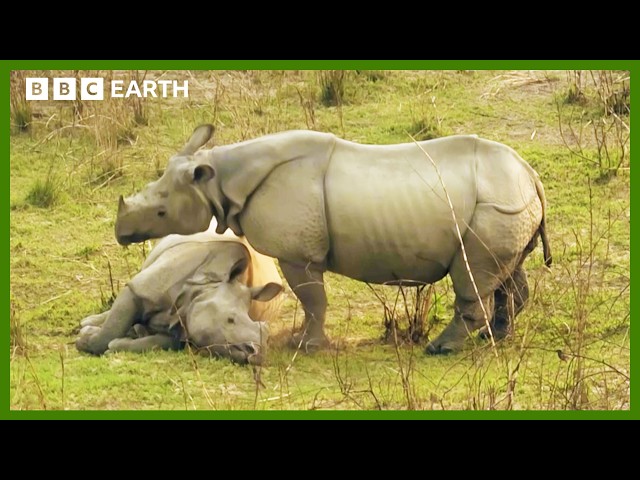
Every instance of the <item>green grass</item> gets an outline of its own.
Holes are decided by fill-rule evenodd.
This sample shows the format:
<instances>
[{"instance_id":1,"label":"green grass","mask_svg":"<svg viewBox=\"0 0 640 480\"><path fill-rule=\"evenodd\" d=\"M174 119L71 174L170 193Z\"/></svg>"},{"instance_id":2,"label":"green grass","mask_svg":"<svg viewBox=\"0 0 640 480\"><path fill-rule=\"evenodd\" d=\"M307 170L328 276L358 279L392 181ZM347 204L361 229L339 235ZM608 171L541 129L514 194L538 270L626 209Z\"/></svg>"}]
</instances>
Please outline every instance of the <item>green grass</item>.
<instances>
[{"instance_id":1,"label":"green grass","mask_svg":"<svg viewBox=\"0 0 640 480\"><path fill-rule=\"evenodd\" d=\"M559 136L556 99L570 88L567 76L559 72L427 71L352 72L344 78L344 101L339 108L322 106L317 71L195 72L170 74L190 79L190 99L148 99L144 105L85 105L86 118L76 118L70 105L35 101L29 133L11 134L10 223L11 300L10 403L12 409L294 410L299 409L629 409L630 185L628 169L600 183L598 167L571 154ZM547 225L554 257L552 270L544 268L540 246L525 262L533 296L517 322L514 338L494 350L472 338L463 352L448 357L426 357L422 346L384 344L383 307L366 285L335 274L325 275L329 300L327 329L335 348L310 356L298 354L284 346L288 332L301 321L301 310L289 290L281 317L273 325L268 364L259 372L264 387L257 387L251 368L190 355L186 352L158 352L142 355L116 354L96 359L76 352L74 343L80 320L107 305L113 288L117 292L138 270L151 245L120 246L115 242L113 230L118 196L130 194L155 178L198 123L216 123L215 143L223 144L285 129L308 128L312 119L314 127L358 142L386 144L411 141L408 135L424 129L433 135L473 133L511 145L540 173L548 198ZM432 339L451 318L453 293L448 279L435 285L436 300L429 312L426 327ZM121 124L129 126L126 141L118 141ZM146 125L134 122L139 111L144 111ZM585 138L585 149L594 149L593 139ZM393 298L396 290L385 286L386 297ZM568 361L559 360L557 349L568 355ZM111 120L96 120L108 113Z\"/></svg>"}]
</instances>

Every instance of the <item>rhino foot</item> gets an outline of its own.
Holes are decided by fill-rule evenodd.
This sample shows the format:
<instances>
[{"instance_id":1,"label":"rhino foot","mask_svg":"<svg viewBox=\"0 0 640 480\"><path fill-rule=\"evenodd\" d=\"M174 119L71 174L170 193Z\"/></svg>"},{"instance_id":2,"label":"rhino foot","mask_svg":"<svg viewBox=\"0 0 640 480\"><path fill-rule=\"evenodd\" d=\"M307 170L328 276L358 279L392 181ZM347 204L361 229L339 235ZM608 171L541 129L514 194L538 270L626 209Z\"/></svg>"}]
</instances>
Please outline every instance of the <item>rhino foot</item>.
<instances>
[{"instance_id":1,"label":"rhino foot","mask_svg":"<svg viewBox=\"0 0 640 480\"><path fill-rule=\"evenodd\" d=\"M427 345L425 352L430 355L441 355L454 353L462 350L467 335L465 333L459 332L456 329L448 327L445 331L434 340Z\"/></svg>"},{"instance_id":2,"label":"rhino foot","mask_svg":"<svg viewBox=\"0 0 640 480\"><path fill-rule=\"evenodd\" d=\"M87 333L80 336L77 340L75 344L77 350L83 352L88 353L94 355L99 355L103 354L106 349L100 348L96 348L93 341L97 334L98 333ZM98 326L93 328L99 328ZM82 328L87 328L86 326Z\"/></svg>"},{"instance_id":3,"label":"rhino foot","mask_svg":"<svg viewBox=\"0 0 640 480\"><path fill-rule=\"evenodd\" d=\"M131 339L127 338L117 338L110 341L108 345L108 352L111 353L128 350L128 348L131 343Z\"/></svg>"},{"instance_id":4,"label":"rhino foot","mask_svg":"<svg viewBox=\"0 0 640 480\"><path fill-rule=\"evenodd\" d=\"M290 344L292 348L299 349L306 353L313 353L330 347L331 343L324 333L320 335L313 336L302 333L293 334Z\"/></svg>"},{"instance_id":5,"label":"rhino foot","mask_svg":"<svg viewBox=\"0 0 640 480\"><path fill-rule=\"evenodd\" d=\"M143 324L137 323L132 328L134 333L134 337L132 338L141 338L146 337L151 335L149 331Z\"/></svg>"},{"instance_id":6,"label":"rhino foot","mask_svg":"<svg viewBox=\"0 0 640 480\"><path fill-rule=\"evenodd\" d=\"M501 340L505 338L510 334L510 330L508 326L499 327L501 326L492 325L492 329L493 337L495 341ZM490 335L488 330L486 326L481 328L478 335L480 339L485 340L490 340Z\"/></svg>"},{"instance_id":7,"label":"rhino foot","mask_svg":"<svg viewBox=\"0 0 640 480\"><path fill-rule=\"evenodd\" d=\"M439 343L435 341L429 343L425 349L425 353L429 355L446 355L458 352L462 347L461 345L450 343Z\"/></svg>"},{"instance_id":8,"label":"rhino foot","mask_svg":"<svg viewBox=\"0 0 640 480\"><path fill-rule=\"evenodd\" d=\"M90 325L86 325L81 328L79 332L79 336L83 337L85 336L89 336L93 335L97 333L101 330L101 327Z\"/></svg>"},{"instance_id":9,"label":"rhino foot","mask_svg":"<svg viewBox=\"0 0 640 480\"><path fill-rule=\"evenodd\" d=\"M85 318L80 322L80 326L83 327L91 326L98 327L102 326L104 324L109 313L109 311L103 313L91 315Z\"/></svg>"}]
</instances>

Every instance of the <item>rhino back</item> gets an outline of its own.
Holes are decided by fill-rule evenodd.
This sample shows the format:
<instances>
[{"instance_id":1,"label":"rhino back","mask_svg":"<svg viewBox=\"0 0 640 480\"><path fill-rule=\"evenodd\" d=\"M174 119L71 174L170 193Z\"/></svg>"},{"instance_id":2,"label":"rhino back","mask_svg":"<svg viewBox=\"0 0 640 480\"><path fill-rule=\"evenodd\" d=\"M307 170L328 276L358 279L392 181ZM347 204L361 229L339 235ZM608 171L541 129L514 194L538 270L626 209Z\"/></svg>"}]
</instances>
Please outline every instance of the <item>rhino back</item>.
<instances>
[{"instance_id":1,"label":"rhino back","mask_svg":"<svg viewBox=\"0 0 640 480\"><path fill-rule=\"evenodd\" d=\"M485 204L492 204L501 210L515 212L521 211L535 200L538 196L536 186L537 172L509 146L497 142L484 139L478 139L477 153L478 163L478 203Z\"/></svg>"},{"instance_id":2,"label":"rhino back","mask_svg":"<svg viewBox=\"0 0 640 480\"><path fill-rule=\"evenodd\" d=\"M477 152L478 166L478 207L496 213L486 218L479 230L488 232L509 231L509 235L497 236L491 240L493 253L499 257L507 258L523 250L539 229L543 218L545 209L544 190L538 176L537 172L512 149L505 145L487 140L479 140Z\"/></svg>"},{"instance_id":3,"label":"rhino back","mask_svg":"<svg viewBox=\"0 0 640 480\"><path fill-rule=\"evenodd\" d=\"M423 151L414 143L384 146L367 146L339 140L333 153L325 180L327 219L330 237L329 269L354 278L374 283L384 283L402 279L430 283L442 278L446 273L459 244L450 207L435 168ZM420 143L431 156L438 168L453 204L463 236L475 208L477 193L476 183L475 136L454 136Z\"/></svg>"},{"instance_id":4,"label":"rhino back","mask_svg":"<svg viewBox=\"0 0 640 480\"><path fill-rule=\"evenodd\" d=\"M236 236L231 232L227 231L223 234L218 234L215 232L216 222L214 217L209 228L205 231L190 235L171 234L161 239L153 248L143 263L141 270L145 269L155 262L168 250L182 244L193 244L220 241L234 241L239 243L243 243L241 239Z\"/></svg>"},{"instance_id":5,"label":"rhino back","mask_svg":"<svg viewBox=\"0 0 640 480\"><path fill-rule=\"evenodd\" d=\"M302 264L310 262L319 263L324 262L329 248L329 241L326 220L324 190L324 180L329 158L329 150L334 145L324 143L316 150L305 153L295 160L282 164L274 168L251 195L240 215L240 223L243 232L257 251L267 253L271 256ZM291 148L295 150L295 142Z\"/></svg>"},{"instance_id":6,"label":"rhino back","mask_svg":"<svg viewBox=\"0 0 640 480\"><path fill-rule=\"evenodd\" d=\"M251 261L246 272L238 279L250 287L273 282L282 285L282 280L276 267L274 259L258 253L247 241L245 237L239 238L228 229L223 235L215 232L216 222L214 217L207 231L191 235L170 235L161 239L152 250L144 263L140 273L129 284L135 294L145 301L145 311L152 315L148 322L155 331L169 331L169 319L174 317L169 313L171 305L182 288L185 279L190 277L199 267L207 267L203 264L214 248L224 255L236 257L240 254L236 248L229 249L230 245L236 243L244 245L249 252ZM268 321L277 317L283 300L281 295L268 302L252 302L249 316L255 320Z\"/></svg>"},{"instance_id":7,"label":"rhino back","mask_svg":"<svg viewBox=\"0 0 640 480\"><path fill-rule=\"evenodd\" d=\"M215 233L215 224L206 231L190 235L169 235L158 242L142 265L141 271L127 284L135 295L144 300L146 311L152 311L169 307L181 289L185 280L189 278L199 269L208 267L207 262L216 269L216 258L220 255L224 256L226 251L235 253L236 249L229 250L229 246L236 244L244 245L240 239L231 233L219 234Z\"/></svg>"}]
</instances>

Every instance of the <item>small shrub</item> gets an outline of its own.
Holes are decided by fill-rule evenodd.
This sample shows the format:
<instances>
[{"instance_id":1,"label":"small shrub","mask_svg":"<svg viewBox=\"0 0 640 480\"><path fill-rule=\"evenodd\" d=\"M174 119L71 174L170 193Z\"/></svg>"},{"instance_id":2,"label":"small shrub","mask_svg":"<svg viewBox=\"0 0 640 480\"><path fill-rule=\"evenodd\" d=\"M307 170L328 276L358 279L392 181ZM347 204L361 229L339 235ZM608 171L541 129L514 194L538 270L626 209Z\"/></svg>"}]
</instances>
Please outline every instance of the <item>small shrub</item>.
<instances>
[{"instance_id":1,"label":"small shrub","mask_svg":"<svg viewBox=\"0 0 640 480\"><path fill-rule=\"evenodd\" d=\"M587 99L584 91L582 70L574 70L568 72L569 87L564 97L564 103L569 104L575 104L582 105L586 104Z\"/></svg>"},{"instance_id":2,"label":"small shrub","mask_svg":"<svg viewBox=\"0 0 640 480\"><path fill-rule=\"evenodd\" d=\"M146 98L133 95L128 99L133 113L133 122L137 125L148 125L148 118L145 103ZM142 85L147 75L147 70L142 75L139 70L129 70L127 77L127 81L136 81L138 85Z\"/></svg>"},{"instance_id":3,"label":"small shrub","mask_svg":"<svg viewBox=\"0 0 640 480\"><path fill-rule=\"evenodd\" d=\"M30 129L33 114L29 103L26 99L25 76L25 72L21 71L12 71L10 77L11 90L10 93L10 111L11 125L14 130L18 132L24 132Z\"/></svg>"},{"instance_id":4,"label":"small shrub","mask_svg":"<svg viewBox=\"0 0 640 480\"><path fill-rule=\"evenodd\" d=\"M584 93L573 86L571 86L568 90L564 97L564 103L572 105L573 104L580 105L584 105L587 101L586 97Z\"/></svg>"},{"instance_id":5,"label":"small shrub","mask_svg":"<svg viewBox=\"0 0 640 480\"><path fill-rule=\"evenodd\" d=\"M582 90L581 76L576 73L569 77L570 81L569 92L566 97L560 96L556 101L559 130L563 142L570 152L588 163L596 165L600 175L597 182L604 183L616 176L620 170L629 168L630 156L629 142L630 138L630 126L628 116L630 109L630 94L628 82L628 72L616 73L609 71L590 72L594 87L586 92ZM582 108L579 116L573 113L579 109L567 108L569 115L565 114L563 104L579 102L589 107Z\"/></svg>"},{"instance_id":6,"label":"small shrub","mask_svg":"<svg viewBox=\"0 0 640 480\"><path fill-rule=\"evenodd\" d=\"M100 247L95 245L89 245L80 249L76 252L76 256L88 260L91 256L100 251Z\"/></svg>"},{"instance_id":7,"label":"small shrub","mask_svg":"<svg viewBox=\"0 0 640 480\"><path fill-rule=\"evenodd\" d=\"M100 311L104 312L110 309L115 301L117 295L113 277L112 269L110 261L107 262L109 280L110 292L105 293L100 286L100 295L101 299L100 304Z\"/></svg>"},{"instance_id":8,"label":"small shrub","mask_svg":"<svg viewBox=\"0 0 640 480\"><path fill-rule=\"evenodd\" d=\"M325 106L341 106L344 102L344 91L346 72L343 70L329 70L325 71L320 71L318 77L321 90L320 91L320 102Z\"/></svg>"},{"instance_id":9,"label":"small shrub","mask_svg":"<svg viewBox=\"0 0 640 480\"><path fill-rule=\"evenodd\" d=\"M102 101L98 102L78 100L72 105L75 117L83 124L89 127L96 145L100 151L113 152L118 151L120 147L133 145L137 140L136 128L148 124L148 114L145 103L146 99L131 94L128 98L106 98ZM94 76L103 78L107 89L111 89L111 83L115 80L123 80L126 87L133 80L141 87L148 73L133 70L122 73L115 71L84 71L82 76Z\"/></svg>"},{"instance_id":10,"label":"small shrub","mask_svg":"<svg viewBox=\"0 0 640 480\"><path fill-rule=\"evenodd\" d=\"M382 337L382 342L396 345L404 343L415 344L420 344L428 337L431 325L425 328L429 314L434 308L435 291L433 285L424 285L408 287L401 286L397 287L395 299L388 299L383 292L368 285L383 307L384 315L384 333Z\"/></svg>"},{"instance_id":11,"label":"small shrub","mask_svg":"<svg viewBox=\"0 0 640 480\"><path fill-rule=\"evenodd\" d=\"M96 115L92 129L93 135L97 146L102 150L109 152L113 152L118 150L119 146L135 144L135 136L132 126L132 120L128 119L122 105L117 104L115 101L111 101L109 105L98 107L104 110L103 114L96 110Z\"/></svg>"},{"instance_id":12,"label":"small shrub","mask_svg":"<svg viewBox=\"0 0 640 480\"><path fill-rule=\"evenodd\" d=\"M411 137L417 141L423 141L442 137L450 134L444 125L446 114L442 114L438 106L436 95L423 95L421 102L417 103L416 107L411 109L410 120L409 125L405 127L405 132L412 136Z\"/></svg>"},{"instance_id":13,"label":"small shrub","mask_svg":"<svg viewBox=\"0 0 640 480\"><path fill-rule=\"evenodd\" d=\"M630 97L629 76L627 71L620 74L615 74L611 71L590 71L591 77L595 86L599 106L602 108L606 116L627 115L630 113Z\"/></svg>"},{"instance_id":14,"label":"small shrub","mask_svg":"<svg viewBox=\"0 0 640 480\"><path fill-rule=\"evenodd\" d=\"M32 117L32 113L30 105L26 102L14 103L12 100L11 111L12 124L17 131L22 132L29 130L31 123Z\"/></svg>"},{"instance_id":15,"label":"small shrub","mask_svg":"<svg viewBox=\"0 0 640 480\"><path fill-rule=\"evenodd\" d=\"M25 199L25 202L33 206L44 208L49 208L59 203L61 195L61 189L59 183L53 176L51 172L50 172L44 180L38 179L30 189Z\"/></svg>"},{"instance_id":16,"label":"small shrub","mask_svg":"<svg viewBox=\"0 0 640 480\"><path fill-rule=\"evenodd\" d=\"M410 135L414 138L419 141L424 140L428 140L436 138L443 136L442 130L439 124L428 120L423 118L415 121L411 124L407 130Z\"/></svg>"},{"instance_id":17,"label":"small shrub","mask_svg":"<svg viewBox=\"0 0 640 480\"><path fill-rule=\"evenodd\" d=\"M356 70L356 73L363 76L366 80L374 83L379 81L385 78L385 74L384 71L376 70Z\"/></svg>"},{"instance_id":18,"label":"small shrub","mask_svg":"<svg viewBox=\"0 0 640 480\"><path fill-rule=\"evenodd\" d=\"M122 176L124 171L124 163L123 156L117 152L114 152L110 154L106 154L95 161L92 161L90 167L89 182L95 185L103 186Z\"/></svg>"},{"instance_id":19,"label":"small shrub","mask_svg":"<svg viewBox=\"0 0 640 480\"><path fill-rule=\"evenodd\" d=\"M23 353L26 349L26 342L22 325L17 312L12 302L10 305L10 346L11 350L17 353Z\"/></svg>"},{"instance_id":20,"label":"small shrub","mask_svg":"<svg viewBox=\"0 0 640 480\"><path fill-rule=\"evenodd\" d=\"M614 113L621 115L630 115L630 90L628 86L617 92L614 92L612 96L611 107Z\"/></svg>"},{"instance_id":21,"label":"small shrub","mask_svg":"<svg viewBox=\"0 0 640 480\"><path fill-rule=\"evenodd\" d=\"M296 91L297 91L300 103L305 116L305 120L308 130L317 130L316 116L315 101L315 90L307 86L304 91L296 86Z\"/></svg>"}]
</instances>

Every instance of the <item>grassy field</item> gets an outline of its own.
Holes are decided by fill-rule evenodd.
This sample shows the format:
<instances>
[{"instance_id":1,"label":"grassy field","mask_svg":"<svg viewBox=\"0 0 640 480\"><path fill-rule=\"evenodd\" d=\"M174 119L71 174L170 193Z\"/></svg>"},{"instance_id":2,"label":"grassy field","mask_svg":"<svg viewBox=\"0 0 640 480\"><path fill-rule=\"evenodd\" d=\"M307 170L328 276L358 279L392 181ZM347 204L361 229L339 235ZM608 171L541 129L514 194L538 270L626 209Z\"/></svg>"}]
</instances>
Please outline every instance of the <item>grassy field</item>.
<instances>
[{"instance_id":1,"label":"grassy field","mask_svg":"<svg viewBox=\"0 0 640 480\"><path fill-rule=\"evenodd\" d=\"M626 72L460 71L301 71L81 72L85 76L131 79L157 78L189 80L189 98L110 99L102 102L60 101L25 102L22 97L24 76L73 77L77 72L46 71L13 73L10 184L10 329L10 407L15 410L52 409L83 410L108 409L198 410L419 409L610 410L629 409L630 369L630 208L628 86ZM121 248L115 241L113 228L119 194L129 195L160 175L167 161L200 123L215 123L215 143L223 144L293 128L324 130L357 142L387 144L470 132L513 146L540 174L548 196L547 228L554 257L552 269L544 268L540 246L526 261L532 297L516 323L513 337L495 346L470 338L463 353L442 357L424 356L424 338L418 343L385 340L383 297L392 305L399 291L392 287L374 287L332 274L325 275L329 301L327 332L335 343L332 349L308 356L285 347L288 332L302 321L301 309L288 289L281 318L271 326L272 337L267 364L259 370L181 352L154 352L142 355L118 353L99 358L78 353L73 345L81 318L106 309L113 296L137 271L152 244ZM426 310L425 336L433 339L451 318L453 297L449 280L444 280L422 294ZM398 327L407 326L407 317L399 314Z\"/></svg>"}]
</instances>

